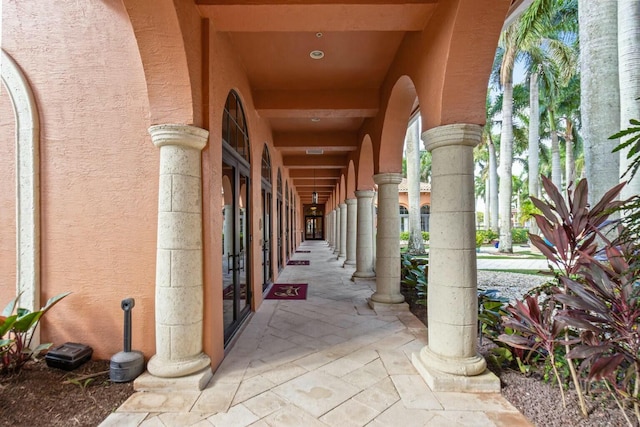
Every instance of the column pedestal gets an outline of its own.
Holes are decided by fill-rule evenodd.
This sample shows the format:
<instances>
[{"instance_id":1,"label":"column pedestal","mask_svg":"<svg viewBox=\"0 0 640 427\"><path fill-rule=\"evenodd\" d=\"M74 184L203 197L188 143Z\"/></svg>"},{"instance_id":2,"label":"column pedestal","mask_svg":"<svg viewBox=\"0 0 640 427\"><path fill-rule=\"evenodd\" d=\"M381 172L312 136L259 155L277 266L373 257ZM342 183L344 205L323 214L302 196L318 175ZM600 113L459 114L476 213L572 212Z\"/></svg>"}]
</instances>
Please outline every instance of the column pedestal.
<instances>
[{"instance_id":1,"label":"column pedestal","mask_svg":"<svg viewBox=\"0 0 640 427\"><path fill-rule=\"evenodd\" d=\"M378 213L376 269L376 292L371 296L370 305L375 309L384 307L380 304L397 304L404 303L404 297L400 291L400 259L398 189L398 185L402 180L402 175L397 173L374 174L374 181L378 186Z\"/></svg>"},{"instance_id":2,"label":"column pedestal","mask_svg":"<svg viewBox=\"0 0 640 427\"><path fill-rule=\"evenodd\" d=\"M500 389L499 379L486 370L486 362L477 352L477 278L475 244L475 212L473 174L473 148L481 139L481 127L476 125L454 124L428 130L422 135L427 149L432 152L432 177L428 303L428 346L413 355L413 362L433 391L459 391L494 392Z\"/></svg>"},{"instance_id":3,"label":"column pedestal","mask_svg":"<svg viewBox=\"0 0 640 427\"><path fill-rule=\"evenodd\" d=\"M206 377L211 375L210 360L202 351L203 315L203 261L201 179L201 151L207 143L208 131L193 126L168 124L153 126L149 129L154 145L160 149L160 172L157 245L155 321L156 325L156 354L150 359L147 367L150 374L156 377L173 378L196 375ZM202 381L196 380L194 384L200 385Z\"/></svg>"}]
</instances>

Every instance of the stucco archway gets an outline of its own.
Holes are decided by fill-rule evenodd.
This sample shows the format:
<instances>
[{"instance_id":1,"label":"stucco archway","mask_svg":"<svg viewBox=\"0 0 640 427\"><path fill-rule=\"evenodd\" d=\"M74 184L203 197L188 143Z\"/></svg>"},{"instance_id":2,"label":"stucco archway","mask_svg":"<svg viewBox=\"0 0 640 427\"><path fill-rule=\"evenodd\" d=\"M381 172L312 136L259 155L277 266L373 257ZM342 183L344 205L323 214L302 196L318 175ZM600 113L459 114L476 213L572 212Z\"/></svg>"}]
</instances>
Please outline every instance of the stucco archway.
<instances>
[{"instance_id":1,"label":"stucco archway","mask_svg":"<svg viewBox=\"0 0 640 427\"><path fill-rule=\"evenodd\" d=\"M15 116L16 148L16 249L16 295L20 295L19 306L33 311L40 308L40 212L39 151L40 125L38 111L34 96L28 81L19 67L9 54L2 50L1 55L1 78L11 100ZM39 343L39 329L34 334L34 343Z\"/></svg>"}]
</instances>

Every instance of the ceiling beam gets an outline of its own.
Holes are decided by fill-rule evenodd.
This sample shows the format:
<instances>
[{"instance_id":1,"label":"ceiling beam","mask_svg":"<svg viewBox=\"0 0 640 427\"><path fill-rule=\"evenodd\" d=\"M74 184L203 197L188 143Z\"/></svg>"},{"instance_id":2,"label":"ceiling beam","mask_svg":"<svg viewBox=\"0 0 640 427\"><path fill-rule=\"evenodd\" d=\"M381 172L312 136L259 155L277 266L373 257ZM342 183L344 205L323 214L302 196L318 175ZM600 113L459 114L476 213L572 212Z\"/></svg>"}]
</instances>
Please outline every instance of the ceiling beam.
<instances>
[{"instance_id":1,"label":"ceiling beam","mask_svg":"<svg viewBox=\"0 0 640 427\"><path fill-rule=\"evenodd\" d=\"M315 175L316 179L324 179L339 180L341 176L341 172L340 169L319 169L315 171ZM302 178L303 179L313 176L313 172L310 172L309 169L299 169L289 169L289 177L294 180Z\"/></svg>"},{"instance_id":2,"label":"ceiling beam","mask_svg":"<svg viewBox=\"0 0 640 427\"><path fill-rule=\"evenodd\" d=\"M262 118L316 118L375 117L379 109L379 94L377 89L367 89L363 90L337 90L333 91L317 90L258 90L253 92L254 106Z\"/></svg>"},{"instance_id":3,"label":"ceiling beam","mask_svg":"<svg viewBox=\"0 0 640 427\"><path fill-rule=\"evenodd\" d=\"M354 132L277 132L273 134L273 140L274 146L280 150L283 154L294 151L315 150L319 149L325 152L338 152L353 151L357 150L357 134Z\"/></svg>"},{"instance_id":4,"label":"ceiling beam","mask_svg":"<svg viewBox=\"0 0 640 427\"><path fill-rule=\"evenodd\" d=\"M437 0L367 1L359 1L317 0L310 4L304 1L284 1L252 0L240 1L210 0L197 0L200 11L203 16L212 20L217 31L235 32L296 31L300 32L319 31L422 31L436 7Z\"/></svg>"},{"instance_id":5,"label":"ceiling beam","mask_svg":"<svg viewBox=\"0 0 640 427\"><path fill-rule=\"evenodd\" d=\"M347 167L347 156L323 155L322 156L316 155L283 155L283 165L290 168L323 169L339 169Z\"/></svg>"}]
</instances>

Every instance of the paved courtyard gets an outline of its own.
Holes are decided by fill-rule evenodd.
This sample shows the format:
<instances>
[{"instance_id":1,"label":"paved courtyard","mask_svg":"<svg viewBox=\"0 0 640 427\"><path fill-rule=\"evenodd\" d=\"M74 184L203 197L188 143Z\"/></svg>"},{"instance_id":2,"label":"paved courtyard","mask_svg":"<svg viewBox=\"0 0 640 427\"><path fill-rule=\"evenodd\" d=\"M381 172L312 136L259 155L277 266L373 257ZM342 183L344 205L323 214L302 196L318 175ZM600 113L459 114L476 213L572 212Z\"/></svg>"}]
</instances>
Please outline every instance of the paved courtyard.
<instances>
[{"instance_id":1,"label":"paved courtyard","mask_svg":"<svg viewBox=\"0 0 640 427\"><path fill-rule=\"evenodd\" d=\"M296 426L403 426L507 426L511 427L532 425L498 393L477 394L431 391L411 363L411 355L426 345L427 331L423 324L407 310L374 312L365 301L372 293L376 282L362 280L354 283L350 279L354 269L342 266L325 242L306 241L298 248L311 253L294 253L293 259L311 261L309 266L286 266L277 283L308 283L308 299L299 301L266 300L251 318L204 391L137 392L103 422L101 426Z\"/></svg>"}]
</instances>

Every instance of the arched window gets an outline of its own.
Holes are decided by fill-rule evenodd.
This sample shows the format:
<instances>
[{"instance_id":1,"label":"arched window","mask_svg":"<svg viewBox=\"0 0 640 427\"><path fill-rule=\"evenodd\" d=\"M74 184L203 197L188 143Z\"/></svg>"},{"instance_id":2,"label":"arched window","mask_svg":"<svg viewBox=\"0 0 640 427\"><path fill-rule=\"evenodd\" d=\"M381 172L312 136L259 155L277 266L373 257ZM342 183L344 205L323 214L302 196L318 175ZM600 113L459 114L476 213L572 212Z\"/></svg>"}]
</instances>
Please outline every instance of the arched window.
<instances>
[{"instance_id":1,"label":"arched window","mask_svg":"<svg viewBox=\"0 0 640 427\"><path fill-rule=\"evenodd\" d=\"M271 184L271 164L270 157L267 145L265 143L263 151L262 160L261 174L262 178L267 184Z\"/></svg>"},{"instance_id":2,"label":"arched window","mask_svg":"<svg viewBox=\"0 0 640 427\"><path fill-rule=\"evenodd\" d=\"M249 139L243 108L236 92L231 91L228 96L224 108L222 124L222 137L225 142L231 146L242 158L248 162L250 161L249 154L250 150Z\"/></svg>"}]
</instances>

